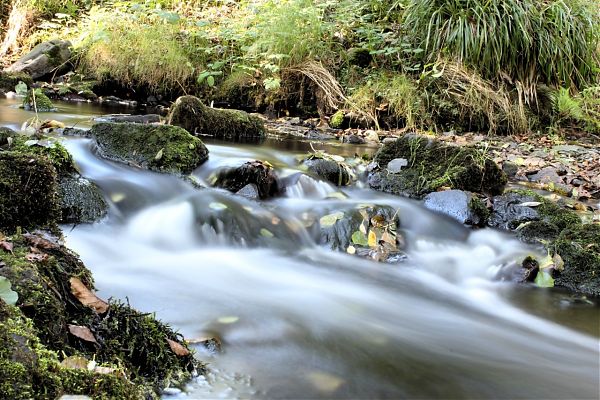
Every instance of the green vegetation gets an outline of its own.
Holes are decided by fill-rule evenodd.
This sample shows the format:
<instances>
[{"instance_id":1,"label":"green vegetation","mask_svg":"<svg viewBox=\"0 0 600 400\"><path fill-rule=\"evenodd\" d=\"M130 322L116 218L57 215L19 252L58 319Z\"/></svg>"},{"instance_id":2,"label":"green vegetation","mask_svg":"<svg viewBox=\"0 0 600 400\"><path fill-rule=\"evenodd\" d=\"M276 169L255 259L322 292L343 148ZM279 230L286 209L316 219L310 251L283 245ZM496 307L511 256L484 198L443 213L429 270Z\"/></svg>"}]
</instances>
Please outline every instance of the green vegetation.
<instances>
[{"instance_id":1,"label":"green vegetation","mask_svg":"<svg viewBox=\"0 0 600 400\"><path fill-rule=\"evenodd\" d=\"M36 112L47 112L56 111L56 109L49 98L43 93L41 89L30 89L27 93L23 101L23 108Z\"/></svg>"},{"instance_id":2,"label":"green vegetation","mask_svg":"<svg viewBox=\"0 0 600 400\"><path fill-rule=\"evenodd\" d=\"M71 40L79 55L79 70L96 79L113 79L128 87L143 88L172 96L194 94L209 104L212 100L224 101L236 107L280 112L317 113L322 117L331 116L338 110L375 126L431 130L484 131L507 133L524 133L549 128L578 128L597 133L599 128L597 79L599 71L600 6L593 0L446 0L344 0L337 2L322 0L302 0L235 2L188 0L180 3L167 0L103 2L71 0L31 0L22 2L43 17L28 40L31 45L53 36Z\"/></svg>"}]
</instances>

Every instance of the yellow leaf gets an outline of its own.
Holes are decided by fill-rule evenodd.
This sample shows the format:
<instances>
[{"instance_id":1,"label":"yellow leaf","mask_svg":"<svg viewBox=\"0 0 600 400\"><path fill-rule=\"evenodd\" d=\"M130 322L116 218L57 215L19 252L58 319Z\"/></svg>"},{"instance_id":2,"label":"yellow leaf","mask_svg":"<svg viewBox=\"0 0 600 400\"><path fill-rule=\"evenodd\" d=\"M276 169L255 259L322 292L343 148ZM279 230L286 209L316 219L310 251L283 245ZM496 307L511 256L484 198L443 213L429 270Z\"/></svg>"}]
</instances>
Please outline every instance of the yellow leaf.
<instances>
[{"instance_id":1,"label":"yellow leaf","mask_svg":"<svg viewBox=\"0 0 600 400\"><path fill-rule=\"evenodd\" d=\"M376 247L377 245L377 237L374 231L370 230L368 236L368 246L371 247Z\"/></svg>"},{"instance_id":2,"label":"yellow leaf","mask_svg":"<svg viewBox=\"0 0 600 400\"><path fill-rule=\"evenodd\" d=\"M351 246L348 246L347 250L346 250L348 254L351 254L352 255L356 253L356 248L354 246L350 245Z\"/></svg>"}]
</instances>

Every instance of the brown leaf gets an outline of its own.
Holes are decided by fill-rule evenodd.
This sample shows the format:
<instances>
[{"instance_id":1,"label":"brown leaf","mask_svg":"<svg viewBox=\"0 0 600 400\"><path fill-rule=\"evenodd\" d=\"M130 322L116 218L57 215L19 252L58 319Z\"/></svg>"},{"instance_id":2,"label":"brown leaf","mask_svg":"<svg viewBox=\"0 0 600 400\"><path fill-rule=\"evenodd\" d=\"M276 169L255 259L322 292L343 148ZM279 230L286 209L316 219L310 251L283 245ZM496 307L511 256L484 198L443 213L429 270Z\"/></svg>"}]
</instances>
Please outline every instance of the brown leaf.
<instances>
[{"instance_id":1,"label":"brown leaf","mask_svg":"<svg viewBox=\"0 0 600 400\"><path fill-rule=\"evenodd\" d=\"M100 314L104 313L108 310L109 306L105 301L99 298L89 289L76 277L72 277L69 281L71 286L71 291L74 296L84 305L92 308Z\"/></svg>"},{"instance_id":2,"label":"brown leaf","mask_svg":"<svg viewBox=\"0 0 600 400\"><path fill-rule=\"evenodd\" d=\"M97 343L97 342L93 334L89 328L82 326L68 324L68 328L71 334L85 341L90 342Z\"/></svg>"},{"instance_id":3,"label":"brown leaf","mask_svg":"<svg viewBox=\"0 0 600 400\"><path fill-rule=\"evenodd\" d=\"M189 350L179 343L173 340L166 338L168 339L166 339L171 349L176 355L181 356L186 356L190 354Z\"/></svg>"},{"instance_id":4,"label":"brown leaf","mask_svg":"<svg viewBox=\"0 0 600 400\"><path fill-rule=\"evenodd\" d=\"M59 248L59 245L37 235L31 234L25 234L24 237L27 241L30 244L40 249L50 250Z\"/></svg>"},{"instance_id":5,"label":"brown leaf","mask_svg":"<svg viewBox=\"0 0 600 400\"><path fill-rule=\"evenodd\" d=\"M12 243L2 240L4 241L0 241L0 248L8 252L10 252L12 253L14 245Z\"/></svg>"}]
</instances>

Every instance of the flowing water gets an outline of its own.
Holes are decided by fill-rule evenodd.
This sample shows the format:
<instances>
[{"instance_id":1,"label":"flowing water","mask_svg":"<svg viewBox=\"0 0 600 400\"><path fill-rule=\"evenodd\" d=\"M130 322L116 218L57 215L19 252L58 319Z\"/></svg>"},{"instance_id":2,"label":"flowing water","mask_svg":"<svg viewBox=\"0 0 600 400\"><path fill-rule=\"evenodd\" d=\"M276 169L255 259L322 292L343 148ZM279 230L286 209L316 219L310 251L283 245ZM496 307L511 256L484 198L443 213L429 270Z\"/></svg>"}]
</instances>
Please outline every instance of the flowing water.
<instances>
[{"instance_id":1,"label":"flowing water","mask_svg":"<svg viewBox=\"0 0 600 400\"><path fill-rule=\"evenodd\" d=\"M348 197L339 197L337 188L304 175L292 179L284 197L265 202L254 202L218 189L196 189L176 177L138 170L97 158L90 139L66 138L64 142L73 155L83 175L98 183L111 204L108 218L94 225L63 226L68 246L76 250L93 273L101 296L127 299L133 307L154 312L190 339L216 337L222 341L222 352L213 354L198 346L198 357L209 364L210 372L181 390L167 391L165 398L203 399L208 398L556 398L598 399L600 388L600 360L599 337L600 309L596 303L556 290L544 290L515 284L510 278L518 270L518 259L535 251L501 232L487 229L473 231L422 208L420 203L372 191L359 184L343 191ZM394 264L382 264L327 249L316 244L312 232L306 229L307 220L365 203L390 206L398 210L406 243L407 260ZM298 172L295 156L311 147L299 140L270 140L262 145L240 145L207 142L211 159L193 173L205 182L216 169L254 159L269 160L283 178ZM108 112L89 105L60 104L61 113L41 116L62 120L71 125L89 126L91 116ZM33 115L17 109L14 101L0 99L0 124L16 128ZM351 155L366 149L331 146L326 151ZM260 235L264 228L273 235Z\"/></svg>"}]
</instances>

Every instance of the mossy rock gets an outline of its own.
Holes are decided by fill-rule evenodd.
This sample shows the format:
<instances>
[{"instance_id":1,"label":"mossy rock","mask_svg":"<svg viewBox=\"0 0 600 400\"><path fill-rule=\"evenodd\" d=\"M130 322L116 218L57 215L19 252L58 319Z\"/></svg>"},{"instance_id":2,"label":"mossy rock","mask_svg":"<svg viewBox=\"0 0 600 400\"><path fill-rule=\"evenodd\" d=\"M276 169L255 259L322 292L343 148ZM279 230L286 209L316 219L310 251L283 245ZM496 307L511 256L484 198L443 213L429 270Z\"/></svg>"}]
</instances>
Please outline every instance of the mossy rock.
<instances>
[{"instance_id":1,"label":"mossy rock","mask_svg":"<svg viewBox=\"0 0 600 400\"><path fill-rule=\"evenodd\" d=\"M583 225L574 225L562 231L557 239L552 246L555 252L561 256L564 262L564 269L555 279L555 284L582 293L596 296L600 296L600 225L596 224L587 224Z\"/></svg>"},{"instance_id":2,"label":"mossy rock","mask_svg":"<svg viewBox=\"0 0 600 400\"><path fill-rule=\"evenodd\" d=\"M201 140L191 135L185 130L177 126L127 123L98 123L91 128L90 135L97 141L101 156L112 160L135 165L148 169L158 171L185 174L189 173L208 159L208 151Z\"/></svg>"},{"instance_id":3,"label":"mossy rock","mask_svg":"<svg viewBox=\"0 0 600 400\"><path fill-rule=\"evenodd\" d=\"M37 389L53 393L54 387L59 387L60 393L84 394L99 398L122 398L115 395L113 390L126 390L129 394L123 398L157 398L162 388L171 385L179 385L190 379L193 371L201 367L190 352L179 356L173 351L169 340L180 344L182 350L187 348L181 337L151 315L141 313L120 302L110 301L106 312L97 311L82 304L72 293L70 278L78 278L88 289L94 289L91 274L75 254L59 244L55 239L37 235L14 235L5 239L13 244L13 252L0 252L0 275L6 277L19 297L17 305L22 315L30 320L31 329L39 343L60 355L59 359L76 356L95 361L101 365L118 366L121 372L113 377L114 389L101 383L99 379L89 380L88 374L81 376L82 371L62 371ZM86 341L70 333L69 324L88 328L97 342ZM38 396L34 398L56 398L56 396ZM3 350L0 342L0 355ZM3 331L0 325L0 336Z\"/></svg>"},{"instance_id":4,"label":"mossy rock","mask_svg":"<svg viewBox=\"0 0 600 400\"><path fill-rule=\"evenodd\" d=\"M338 186L348 186L351 182L350 170L348 166L341 162L336 161L330 158L322 157L317 154L308 156L303 162L303 164L311 174Z\"/></svg>"},{"instance_id":5,"label":"mossy rock","mask_svg":"<svg viewBox=\"0 0 600 400\"><path fill-rule=\"evenodd\" d=\"M28 111L43 112L53 112L58 110L53 104L49 98L45 95L41 89L30 89L24 99L22 104L24 109Z\"/></svg>"},{"instance_id":6,"label":"mossy rock","mask_svg":"<svg viewBox=\"0 0 600 400\"><path fill-rule=\"evenodd\" d=\"M0 230L7 232L13 232L19 227L26 229L41 227L55 229L60 213L59 202L57 194L57 176L56 171L52 164L47 158L36 155L11 151L0 151Z\"/></svg>"},{"instance_id":7,"label":"mossy rock","mask_svg":"<svg viewBox=\"0 0 600 400\"><path fill-rule=\"evenodd\" d=\"M374 160L381 167L369 175L369 184L373 189L409 197L420 198L443 187L479 193L492 194L501 194L507 182L507 177L493 160L488 157L482 150L472 147L448 145L436 140L416 135L406 135L393 142L384 145L376 154ZM385 169L389 162L399 157L408 161L408 165L397 173L391 173Z\"/></svg>"},{"instance_id":8,"label":"mossy rock","mask_svg":"<svg viewBox=\"0 0 600 400\"><path fill-rule=\"evenodd\" d=\"M263 122L259 117L237 110L216 109L205 106L200 99L193 96L182 96L176 100L171 109L167 118L167 123L171 125L182 127L192 134L199 136L210 136L221 139L243 142L254 142L259 141L265 137L266 133Z\"/></svg>"},{"instance_id":9,"label":"mossy rock","mask_svg":"<svg viewBox=\"0 0 600 400\"><path fill-rule=\"evenodd\" d=\"M101 191L96 184L87 179L73 175L61 177L59 181L59 194L61 210L61 223L90 223L98 220L106 215L108 210L108 206L103 196Z\"/></svg>"},{"instance_id":10,"label":"mossy rock","mask_svg":"<svg viewBox=\"0 0 600 400\"><path fill-rule=\"evenodd\" d=\"M23 82L29 87L33 84L33 80L31 76L24 72L10 72L0 71L0 90L3 90L7 92L11 91L15 91L15 87L19 82Z\"/></svg>"},{"instance_id":11,"label":"mossy rock","mask_svg":"<svg viewBox=\"0 0 600 400\"><path fill-rule=\"evenodd\" d=\"M244 163L241 167L224 169L216 175L215 186L226 189L235 193L241 190L248 185L255 185L259 199L265 199L276 196L280 193L280 189L277 177L273 167L268 163L256 160Z\"/></svg>"}]
</instances>

